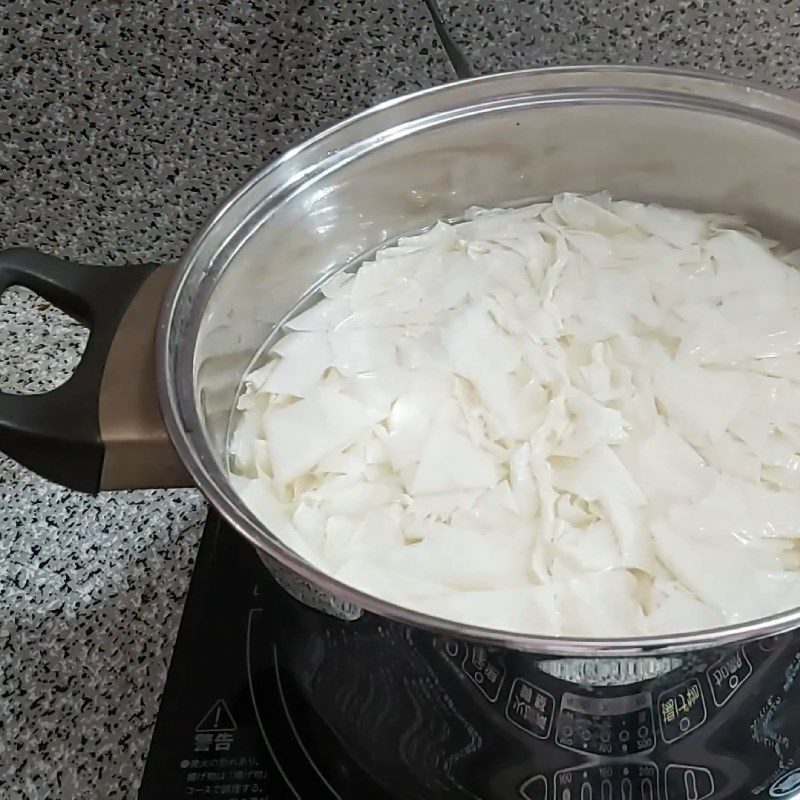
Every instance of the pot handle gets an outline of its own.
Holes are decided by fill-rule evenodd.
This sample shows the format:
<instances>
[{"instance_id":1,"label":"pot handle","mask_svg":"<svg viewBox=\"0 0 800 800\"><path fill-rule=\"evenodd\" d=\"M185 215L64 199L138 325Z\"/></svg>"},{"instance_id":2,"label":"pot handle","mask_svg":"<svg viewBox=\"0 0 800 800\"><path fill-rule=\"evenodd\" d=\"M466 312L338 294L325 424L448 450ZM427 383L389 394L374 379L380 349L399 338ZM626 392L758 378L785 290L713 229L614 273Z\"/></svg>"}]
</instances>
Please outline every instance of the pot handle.
<instances>
[{"instance_id":1,"label":"pot handle","mask_svg":"<svg viewBox=\"0 0 800 800\"><path fill-rule=\"evenodd\" d=\"M91 266L61 260L29 249L19 248L0 252L0 293L17 284L32 290L90 329L86 350L72 376L59 387L39 395L18 395L0 391L0 450L38 474L66 487L92 493L107 489L188 486L192 481L177 455L166 432L157 397L154 354L155 334L161 302L174 270L149 264L118 268Z\"/></svg>"}]
</instances>

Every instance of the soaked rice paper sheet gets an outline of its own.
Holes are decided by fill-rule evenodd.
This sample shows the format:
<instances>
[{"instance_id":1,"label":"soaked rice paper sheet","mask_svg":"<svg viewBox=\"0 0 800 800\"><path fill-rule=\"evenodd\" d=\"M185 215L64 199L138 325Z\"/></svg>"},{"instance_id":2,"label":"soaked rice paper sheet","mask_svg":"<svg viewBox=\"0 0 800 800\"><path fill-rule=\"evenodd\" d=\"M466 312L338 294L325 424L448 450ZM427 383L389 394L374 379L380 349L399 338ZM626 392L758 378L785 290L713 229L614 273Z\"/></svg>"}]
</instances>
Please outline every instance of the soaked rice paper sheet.
<instances>
[{"instance_id":1,"label":"soaked rice paper sheet","mask_svg":"<svg viewBox=\"0 0 800 800\"><path fill-rule=\"evenodd\" d=\"M290 321L263 364L246 375L230 446L233 483L251 509L288 547L347 584L400 605L463 623L530 634L611 637L671 633L739 622L800 605L800 276L776 245L731 217L565 193L548 202L511 210L472 208L459 224L442 223L381 250L353 274L340 274L323 287L318 301Z\"/></svg>"}]
</instances>

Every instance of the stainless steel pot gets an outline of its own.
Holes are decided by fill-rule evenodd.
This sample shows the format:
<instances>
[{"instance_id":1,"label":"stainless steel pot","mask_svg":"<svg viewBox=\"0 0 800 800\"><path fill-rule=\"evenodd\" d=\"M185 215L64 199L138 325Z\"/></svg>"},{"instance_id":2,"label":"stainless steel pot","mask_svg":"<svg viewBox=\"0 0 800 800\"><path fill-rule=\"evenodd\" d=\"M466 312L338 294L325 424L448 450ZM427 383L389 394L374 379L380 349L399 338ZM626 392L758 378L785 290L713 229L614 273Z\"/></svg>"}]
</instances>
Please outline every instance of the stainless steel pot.
<instances>
[{"instance_id":1,"label":"stainless steel pot","mask_svg":"<svg viewBox=\"0 0 800 800\"><path fill-rule=\"evenodd\" d=\"M0 256L0 287L23 283L93 326L87 352L74 377L58 390L38 397L0 396L0 444L9 454L47 476L84 490L185 484L189 474L225 518L257 548L281 582L304 602L349 620L365 610L414 627L491 646L543 655L626 656L694 650L760 638L800 627L800 609L730 627L685 634L616 640L540 637L488 630L433 618L371 597L323 574L284 546L240 501L227 479L226 440L231 411L242 374L277 324L334 271L353 264L387 240L461 213L470 205L507 205L564 191L590 192L608 188L614 195L704 210L734 212L791 247L800 246L800 104L792 98L721 78L657 70L593 67L524 71L455 83L388 102L326 131L266 167L221 207L190 247L161 302L170 271L149 267L120 271L72 265L25 251L10 251ZM154 371L168 440L155 402ZM154 350L155 316L161 303Z\"/></svg>"}]
</instances>

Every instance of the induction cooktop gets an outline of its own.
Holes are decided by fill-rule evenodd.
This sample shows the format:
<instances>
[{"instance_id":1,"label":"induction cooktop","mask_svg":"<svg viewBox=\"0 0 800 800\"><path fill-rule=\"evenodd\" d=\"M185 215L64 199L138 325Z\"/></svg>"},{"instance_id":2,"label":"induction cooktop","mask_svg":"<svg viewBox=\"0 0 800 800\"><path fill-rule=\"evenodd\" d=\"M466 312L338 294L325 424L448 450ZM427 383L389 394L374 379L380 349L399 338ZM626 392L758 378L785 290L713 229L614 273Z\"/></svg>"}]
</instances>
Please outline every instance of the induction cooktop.
<instances>
[{"instance_id":1,"label":"induction cooktop","mask_svg":"<svg viewBox=\"0 0 800 800\"><path fill-rule=\"evenodd\" d=\"M335 619L299 603L278 586L252 547L211 513L206 525L146 765L139 800L227 797L236 800L326 800L330 799L403 800L454 798L489 800L700 800L707 798L800 798L800 634L791 634L696 656L613 662L563 660L534 663L531 657L444 638L366 614L354 623Z\"/></svg>"}]
</instances>

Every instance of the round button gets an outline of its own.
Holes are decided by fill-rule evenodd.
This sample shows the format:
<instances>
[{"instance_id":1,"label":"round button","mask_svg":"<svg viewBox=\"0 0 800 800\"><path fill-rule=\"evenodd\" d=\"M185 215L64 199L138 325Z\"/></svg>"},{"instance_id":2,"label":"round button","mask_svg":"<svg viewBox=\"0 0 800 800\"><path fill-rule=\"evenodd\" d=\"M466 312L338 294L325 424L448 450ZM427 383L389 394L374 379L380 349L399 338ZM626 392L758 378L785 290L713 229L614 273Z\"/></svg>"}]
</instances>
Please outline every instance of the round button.
<instances>
[{"instance_id":1,"label":"round button","mask_svg":"<svg viewBox=\"0 0 800 800\"><path fill-rule=\"evenodd\" d=\"M796 768L777 779L772 785L769 790L770 797L777 798L788 798L796 796L796 792L800 787L800 768Z\"/></svg>"}]
</instances>

